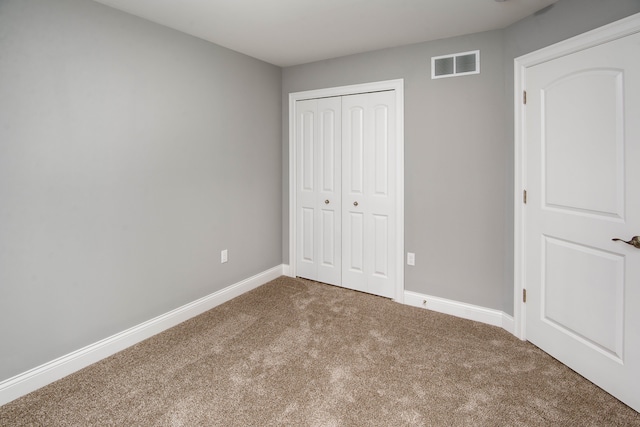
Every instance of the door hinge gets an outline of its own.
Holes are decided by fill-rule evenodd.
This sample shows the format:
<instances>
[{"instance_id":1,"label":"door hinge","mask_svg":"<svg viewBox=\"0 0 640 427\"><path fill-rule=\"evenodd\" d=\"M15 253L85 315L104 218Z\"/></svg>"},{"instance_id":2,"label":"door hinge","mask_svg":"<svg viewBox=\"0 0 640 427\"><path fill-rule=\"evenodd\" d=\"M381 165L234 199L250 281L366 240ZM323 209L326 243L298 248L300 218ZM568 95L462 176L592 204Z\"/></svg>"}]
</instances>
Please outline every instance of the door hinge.
<instances>
[{"instance_id":1,"label":"door hinge","mask_svg":"<svg viewBox=\"0 0 640 427\"><path fill-rule=\"evenodd\" d=\"M523 90L523 104L526 105L527 103L527 94L526 90Z\"/></svg>"},{"instance_id":2,"label":"door hinge","mask_svg":"<svg viewBox=\"0 0 640 427\"><path fill-rule=\"evenodd\" d=\"M527 202L527 190L523 190L523 203L526 204Z\"/></svg>"},{"instance_id":3,"label":"door hinge","mask_svg":"<svg viewBox=\"0 0 640 427\"><path fill-rule=\"evenodd\" d=\"M526 289L523 289L522 296L523 303L526 303L527 299L527 293Z\"/></svg>"}]
</instances>

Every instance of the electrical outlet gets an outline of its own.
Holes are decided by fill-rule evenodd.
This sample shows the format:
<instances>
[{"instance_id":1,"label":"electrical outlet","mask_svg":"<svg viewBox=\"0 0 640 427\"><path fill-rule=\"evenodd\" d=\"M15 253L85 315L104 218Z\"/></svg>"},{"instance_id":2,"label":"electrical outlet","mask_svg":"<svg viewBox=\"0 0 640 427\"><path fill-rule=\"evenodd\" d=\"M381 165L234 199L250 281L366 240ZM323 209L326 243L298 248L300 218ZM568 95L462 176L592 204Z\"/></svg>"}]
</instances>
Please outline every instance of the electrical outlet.
<instances>
[{"instance_id":1,"label":"electrical outlet","mask_svg":"<svg viewBox=\"0 0 640 427\"><path fill-rule=\"evenodd\" d=\"M228 262L228 251L229 250L225 249L221 251L221 263L225 263Z\"/></svg>"},{"instance_id":2,"label":"electrical outlet","mask_svg":"<svg viewBox=\"0 0 640 427\"><path fill-rule=\"evenodd\" d=\"M407 264L411 266L414 266L415 264L415 253L413 253L409 252L408 254L407 252Z\"/></svg>"}]
</instances>

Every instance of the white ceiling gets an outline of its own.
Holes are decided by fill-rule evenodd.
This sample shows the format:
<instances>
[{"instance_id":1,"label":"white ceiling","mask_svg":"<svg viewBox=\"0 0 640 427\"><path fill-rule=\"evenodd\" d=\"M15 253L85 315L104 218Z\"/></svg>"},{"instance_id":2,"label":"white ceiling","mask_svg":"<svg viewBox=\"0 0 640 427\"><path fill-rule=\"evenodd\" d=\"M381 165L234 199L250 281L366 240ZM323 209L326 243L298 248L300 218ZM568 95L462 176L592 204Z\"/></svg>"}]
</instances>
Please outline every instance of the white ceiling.
<instances>
[{"instance_id":1,"label":"white ceiling","mask_svg":"<svg viewBox=\"0 0 640 427\"><path fill-rule=\"evenodd\" d=\"M279 66L289 66L362 52L503 28L558 1L556 0L510 0L499 2L495 0L94 0L109 6L212 42Z\"/></svg>"}]
</instances>

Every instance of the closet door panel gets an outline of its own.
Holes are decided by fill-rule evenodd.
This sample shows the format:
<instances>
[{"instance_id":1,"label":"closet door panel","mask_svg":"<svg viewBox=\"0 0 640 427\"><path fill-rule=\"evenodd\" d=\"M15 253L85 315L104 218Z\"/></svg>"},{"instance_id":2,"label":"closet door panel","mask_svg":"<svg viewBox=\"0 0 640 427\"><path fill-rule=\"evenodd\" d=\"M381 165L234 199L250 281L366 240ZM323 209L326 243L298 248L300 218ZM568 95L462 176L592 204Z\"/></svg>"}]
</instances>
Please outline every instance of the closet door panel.
<instances>
[{"instance_id":1,"label":"closet door panel","mask_svg":"<svg viewBox=\"0 0 640 427\"><path fill-rule=\"evenodd\" d=\"M342 174L341 163L341 102L339 97L318 99L318 128L319 132L317 158L318 182L321 183L317 197L318 215L318 243L317 250L319 255L317 280L326 283L337 285L341 284L342 255L341 244L341 178Z\"/></svg>"},{"instance_id":2,"label":"closet door panel","mask_svg":"<svg viewBox=\"0 0 640 427\"><path fill-rule=\"evenodd\" d=\"M315 248L316 243L315 234L316 223L315 219L316 215L316 187L315 170L317 133L316 129L317 113L317 100L297 101L296 110L296 182L297 186L296 193L296 236L297 258L296 270L299 276L312 279L317 276L317 260Z\"/></svg>"},{"instance_id":3,"label":"closet door panel","mask_svg":"<svg viewBox=\"0 0 640 427\"><path fill-rule=\"evenodd\" d=\"M337 285L341 283L341 180L341 108L340 97L312 100L298 101L296 107L297 190L296 199L297 223L296 227L298 251L296 269L298 276Z\"/></svg>"},{"instance_id":4,"label":"closet door panel","mask_svg":"<svg viewBox=\"0 0 640 427\"><path fill-rule=\"evenodd\" d=\"M395 244L395 237L391 232L395 227L395 195L392 190L395 186L395 99L393 91L346 96L342 98L343 118L343 234L343 263L342 286L387 297L394 297L395 282L395 267L392 261ZM355 217L361 218L356 227Z\"/></svg>"}]
</instances>

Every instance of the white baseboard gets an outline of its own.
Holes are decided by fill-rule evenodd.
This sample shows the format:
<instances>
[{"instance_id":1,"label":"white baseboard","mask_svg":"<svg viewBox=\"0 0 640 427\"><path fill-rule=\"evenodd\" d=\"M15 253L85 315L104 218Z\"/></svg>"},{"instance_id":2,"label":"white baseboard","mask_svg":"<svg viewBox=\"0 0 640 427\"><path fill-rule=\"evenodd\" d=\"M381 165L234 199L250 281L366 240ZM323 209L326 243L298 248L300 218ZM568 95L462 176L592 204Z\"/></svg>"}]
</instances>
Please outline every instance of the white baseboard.
<instances>
[{"instance_id":1,"label":"white baseboard","mask_svg":"<svg viewBox=\"0 0 640 427\"><path fill-rule=\"evenodd\" d=\"M501 327L511 333L514 334L514 321L513 317L501 311L438 297L423 294L410 291L404 291L404 302L405 304L459 317L495 326Z\"/></svg>"},{"instance_id":2,"label":"white baseboard","mask_svg":"<svg viewBox=\"0 0 640 427\"><path fill-rule=\"evenodd\" d=\"M514 317L503 312L502 313L502 323L501 327L511 334L516 335L515 332L515 322Z\"/></svg>"},{"instance_id":3,"label":"white baseboard","mask_svg":"<svg viewBox=\"0 0 640 427\"><path fill-rule=\"evenodd\" d=\"M290 265L286 264L284 264L282 265L283 269L283 273L282 274L289 277L293 277Z\"/></svg>"},{"instance_id":4,"label":"white baseboard","mask_svg":"<svg viewBox=\"0 0 640 427\"><path fill-rule=\"evenodd\" d=\"M0 382L0 406L68 375L174 326L211 309L240 295L283 275L283 265L280 265L218 291L133 327L32 369Z\"/></svg>"}]
</instances>

